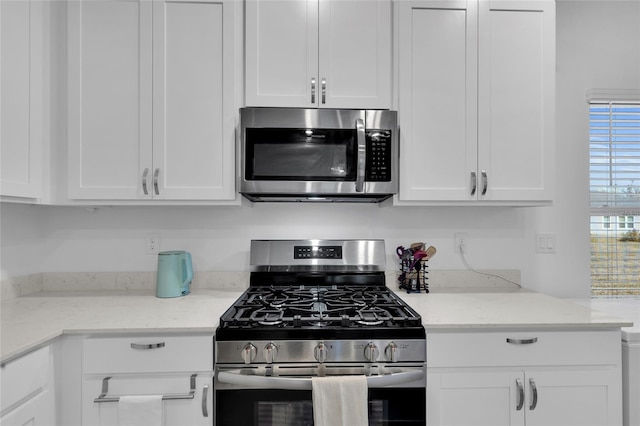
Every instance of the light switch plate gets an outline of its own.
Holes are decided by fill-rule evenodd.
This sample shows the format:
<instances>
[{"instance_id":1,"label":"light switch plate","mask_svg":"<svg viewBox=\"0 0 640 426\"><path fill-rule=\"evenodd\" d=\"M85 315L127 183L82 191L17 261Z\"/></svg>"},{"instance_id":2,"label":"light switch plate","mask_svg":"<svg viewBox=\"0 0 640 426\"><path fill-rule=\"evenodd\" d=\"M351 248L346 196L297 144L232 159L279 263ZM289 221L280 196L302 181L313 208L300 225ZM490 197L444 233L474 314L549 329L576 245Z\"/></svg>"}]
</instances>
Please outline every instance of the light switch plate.
<instances>
[{"instance_id":1,"label":"light switch plate","mask_svg":"<svg viewBox=\"0 0 640 426\"><path fill-rule=\"evenodd\" d=\"M536 233L536 253L556 253L556 234L550 234Z\"/></svg>"}]
</instances>

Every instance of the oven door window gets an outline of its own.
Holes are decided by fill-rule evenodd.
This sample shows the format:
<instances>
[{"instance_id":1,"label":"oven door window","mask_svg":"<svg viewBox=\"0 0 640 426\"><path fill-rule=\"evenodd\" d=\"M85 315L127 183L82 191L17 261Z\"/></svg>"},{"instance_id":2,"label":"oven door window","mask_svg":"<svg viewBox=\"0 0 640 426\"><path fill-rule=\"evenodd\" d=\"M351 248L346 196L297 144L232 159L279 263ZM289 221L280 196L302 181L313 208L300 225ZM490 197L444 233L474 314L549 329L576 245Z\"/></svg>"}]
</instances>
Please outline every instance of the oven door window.
<instances>
[{"instance_id":1,"label":"oven door window","mask_svg":"<svg viewBox=\"0 0 640 426\"><path fill-rule=\"evenodd\" d=\"M313 411L311 391L269 390L243 389L241 390L220 390L216 392L216 426L234 426L238 425L249 426L313 426ZM378 389L369 389L369 426L390 426L397 425L410 426L426 424L426 392L424 388L382 388Z\"/></svg>"},{"instance_id":2,"label":"oven door window","mask_svg":"<svg viewBox=\"0 0 640 426\"><path fill-rule=\"evenodd\" d=\"M356 135L354 129L284 129L262 128L247 128L245 132L246 180L313 181L356 181Z\"/></svg>"}]
</instances>

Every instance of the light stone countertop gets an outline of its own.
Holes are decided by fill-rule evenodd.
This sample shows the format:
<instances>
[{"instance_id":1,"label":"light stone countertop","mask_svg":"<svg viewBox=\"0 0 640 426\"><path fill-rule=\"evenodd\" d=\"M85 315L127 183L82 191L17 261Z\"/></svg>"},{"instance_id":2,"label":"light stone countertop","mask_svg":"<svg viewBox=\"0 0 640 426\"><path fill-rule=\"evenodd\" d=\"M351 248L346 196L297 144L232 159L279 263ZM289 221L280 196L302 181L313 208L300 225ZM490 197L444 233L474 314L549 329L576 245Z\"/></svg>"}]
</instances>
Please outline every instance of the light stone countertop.
<instances>
[{"instance_id":1,"label":"light stone countertop","mask_svg":"<svg viewBox=\"0 0 640 426\"><path fill-rule=\"evenodd\" d=\"M206 290L197 290L184 297L172 298L157 298L153 290L129 290L127 291L85 291L41 292L31 295L2 301L0 316L0 363L6 362L23 354L64 334L117 333L151 333L202 332L214 334L220 317L240 295L242 291Z\"/></svg>"},{"instance_id":2,"label":"light stone countertop","mask_svg":"<svg viewBox=\"0 0 640 426\"><path fill-rule=\"evenodd\" d=\"M0 327L0 363L4 363L21 355L64 334L129 333L150 333L209 332L213 335L221 316L240 295L242 291L207 290L199 289L184 297L159 300L151 290L41 292L30 295L2 301ZM628 327L632 325L631 321L614 317L571 302L527 290L413 293L409 294L396 290L398 295L421 315L427 331L454 329L540 328L547 329L594 329Z\"/></svg>"}]
</instances>

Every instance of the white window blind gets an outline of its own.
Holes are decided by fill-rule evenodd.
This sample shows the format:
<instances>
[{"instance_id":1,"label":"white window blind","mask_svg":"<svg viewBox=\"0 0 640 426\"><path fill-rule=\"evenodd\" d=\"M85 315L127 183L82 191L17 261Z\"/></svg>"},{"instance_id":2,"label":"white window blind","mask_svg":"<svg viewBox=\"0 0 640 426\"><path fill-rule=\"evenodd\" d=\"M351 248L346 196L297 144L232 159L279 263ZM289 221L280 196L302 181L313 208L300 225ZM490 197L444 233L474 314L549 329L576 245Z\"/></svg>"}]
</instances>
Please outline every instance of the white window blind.
<instances>
[{"instance_id":1,"label":"white window blind","mask_svg":"<svg viewBox=\"0 0 640 426\"><path fill-rule=\"evenodd\" d=\"M638 231L640 227L640 103L602 102L590 102L590 195L591 217L591 264L592 294L598 296L613 296L640 295L640 235Z\"/></svg>"}]
</instances>

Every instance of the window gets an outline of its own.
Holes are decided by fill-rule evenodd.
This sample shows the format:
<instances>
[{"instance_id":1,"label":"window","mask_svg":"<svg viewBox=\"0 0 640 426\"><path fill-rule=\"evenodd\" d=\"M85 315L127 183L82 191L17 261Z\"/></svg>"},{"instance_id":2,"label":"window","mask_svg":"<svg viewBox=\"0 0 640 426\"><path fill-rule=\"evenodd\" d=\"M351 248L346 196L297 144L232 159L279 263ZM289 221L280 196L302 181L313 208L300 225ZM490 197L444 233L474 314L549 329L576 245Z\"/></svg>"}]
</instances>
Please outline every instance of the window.
<instances>
[{"instance_id":1,"label":"window","mask_svg":"<svg viewBox=\"0 0 640 426\"><path fill-rule=\"evenodd\" d=\"M640 223L640 103L622 102L602 102L590 101L590 192L591 224L591 266L592 296L617 296L640 295L640 235L638 227Z\"/></svg>"}]
</instances>

